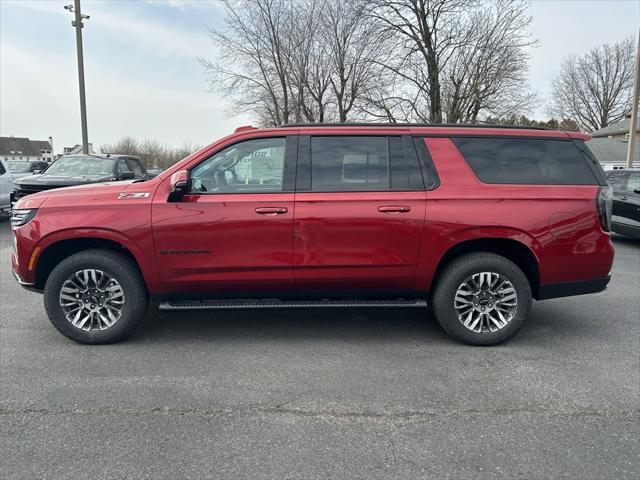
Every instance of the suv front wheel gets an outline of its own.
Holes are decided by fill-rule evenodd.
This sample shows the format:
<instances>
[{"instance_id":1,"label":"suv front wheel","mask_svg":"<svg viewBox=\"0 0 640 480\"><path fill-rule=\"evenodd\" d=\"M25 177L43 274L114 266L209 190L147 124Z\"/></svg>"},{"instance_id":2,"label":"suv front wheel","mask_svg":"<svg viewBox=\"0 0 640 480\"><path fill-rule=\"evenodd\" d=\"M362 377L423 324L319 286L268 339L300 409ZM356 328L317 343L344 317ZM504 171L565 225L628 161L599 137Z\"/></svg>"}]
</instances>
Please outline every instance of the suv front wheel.
<instances>
[{"instance_id":1,"label":"suv front wheel","mask_svg":"<svg viewBox=\"0 0 640 480\"><path fill-rule=\"evenodd\" d=\"M135 263L127 256L115 251L100 249L91 249L74 254L61 261L53 270L45 283L44 296L45 308L49 318L55 328L68 338L81 343L92 344L100 344L116 342L127 336L139 323L144 317L148 306L148 297L142 277Z\"/></svg>"},{"instance_id":2,"label":"suv front wheel","mask_svg":"<svg viewBox=\"0 0 640 480\"><path fill-rule=\"evenodd\" d=\"M464 255L454 260L448 265L438 281L432 299L433 308L436 319L449 335L465 343L476 345L492 345L500 343L515 335L523 325L530 311L532 303L532 293L528 279L519 267L504 257L494 254L481 252Z\"/></svg>"}]
</instances>

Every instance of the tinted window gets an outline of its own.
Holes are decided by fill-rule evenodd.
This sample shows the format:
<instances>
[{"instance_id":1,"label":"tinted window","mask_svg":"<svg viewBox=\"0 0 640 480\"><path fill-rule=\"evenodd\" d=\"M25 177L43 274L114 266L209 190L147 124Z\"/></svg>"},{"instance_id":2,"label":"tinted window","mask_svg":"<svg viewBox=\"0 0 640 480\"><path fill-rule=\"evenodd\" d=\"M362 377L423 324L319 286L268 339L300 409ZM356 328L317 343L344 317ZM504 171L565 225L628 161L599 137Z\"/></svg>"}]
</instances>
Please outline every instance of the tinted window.
<instances>
[{"instance_id":1,"label":"tinted window","mask_svg":"<svg viewBox=\"0 0 640 480\"><path fill-rule=\"evenodd\" d=\"M141 167L138 159L133 158L129 158L128 160L131 168L133 169L134 174L136 177L140 177L144 176L144 173L142 167Z\"/></svg>"},{"instance_id":2,"label":"tinted window","mask_svg":"<svg viewBox=\"0 0 640 480\"><path fill-rule=\"evenodd\" d=\"M572 141L555 140L479 138L453 138L454 142L478 178L485 183L514 184L589 185L596 184L596 180L585 160Z\"/></svg>"},{"instance_id":3,"label":"tinted window","mask_svg":"<svg viewBox=\"0 0 640 480\"><path fill-rule=\"evenodd\" d=\"M1 162L0 165L0 175L4 175L6 172L6 170L3 164Z\"/></svg>"},{"instance_id":4,"label":"tinted window","mask_svg":"<svg viewBox=\"0 0 640 480\"><path fill-rule=\"evenodd\" d=\"M347 191L386 190L390 189L388 137L337 137L311 137L311 187L313 191Z\"/></svg>"},{"instance_id":5,"label":"tinted window","mask_svg":"<svg viewBox=\"0 0 640 480\"><path fill-rule=\"evenodd\" d=\"M285 153L285 138L265 138L244 141L233 145L217 153L194 168L191 172L191 183L193 192L228 193L246 193L279 192L283 190L283 172Z\"/></svg>"}]
</instances>

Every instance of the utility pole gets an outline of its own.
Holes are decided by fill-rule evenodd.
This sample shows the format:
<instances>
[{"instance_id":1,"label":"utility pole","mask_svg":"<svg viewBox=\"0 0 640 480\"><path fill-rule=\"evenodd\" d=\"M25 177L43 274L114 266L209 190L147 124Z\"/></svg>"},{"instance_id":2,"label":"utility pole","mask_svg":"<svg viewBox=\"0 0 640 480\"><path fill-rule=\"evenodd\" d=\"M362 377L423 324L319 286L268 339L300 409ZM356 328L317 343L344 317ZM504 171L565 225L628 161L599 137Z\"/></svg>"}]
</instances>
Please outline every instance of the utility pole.
<instances>
[{"instance_id":1,"label":"utility pole","mask_svg":"<svg viewBox=\"0 0 640 480\"><path fill-rule=\"evenodd\" d=\"M627 157L627 168L632 168L634 160L634 150L637 134L638 111L640 99L640 30L638 33L638 42L636 58L636 70L634 91L632 103L628 148Z\"/></svg>"},{"instance_id":2,"label":"utility pole","mask_svg":"<svg viewBox=\"0 0 640 480\"><path fill-rule=\"evenodd\" d=\"M80 0L74 0L74 5L66 5L64 8L69 11L75 13L75 20L72 21L72 26L75 26L77 53L78 72L80 101L81 117L82 139L82 149L84 154L89 154L89 149L87 124L85 89L84 72L83 56L82 37L83 19L89 19L89 15L85 15L81 14Z\"/></svg>"}]
</instances>

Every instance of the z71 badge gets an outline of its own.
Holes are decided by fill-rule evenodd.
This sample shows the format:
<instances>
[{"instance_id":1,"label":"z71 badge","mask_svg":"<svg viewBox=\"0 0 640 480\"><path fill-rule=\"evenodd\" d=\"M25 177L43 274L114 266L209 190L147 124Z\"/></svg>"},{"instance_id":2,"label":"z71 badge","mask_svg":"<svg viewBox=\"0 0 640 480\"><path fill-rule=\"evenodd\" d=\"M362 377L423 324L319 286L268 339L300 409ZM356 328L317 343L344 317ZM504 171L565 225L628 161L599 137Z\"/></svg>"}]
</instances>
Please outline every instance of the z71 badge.
<instances>
[{"instance_id":1,"label":"z71 badge","mask_svg":"<svg viewBox=\"0 0 640 480\"><path fill-rule=\"evenodd\" d=\"M148 192L139 192L131 193L123 192L119 194L118 198L119 200L130 199L135 199L146 198L151 194Z\"/></svg>"}]
</instances>

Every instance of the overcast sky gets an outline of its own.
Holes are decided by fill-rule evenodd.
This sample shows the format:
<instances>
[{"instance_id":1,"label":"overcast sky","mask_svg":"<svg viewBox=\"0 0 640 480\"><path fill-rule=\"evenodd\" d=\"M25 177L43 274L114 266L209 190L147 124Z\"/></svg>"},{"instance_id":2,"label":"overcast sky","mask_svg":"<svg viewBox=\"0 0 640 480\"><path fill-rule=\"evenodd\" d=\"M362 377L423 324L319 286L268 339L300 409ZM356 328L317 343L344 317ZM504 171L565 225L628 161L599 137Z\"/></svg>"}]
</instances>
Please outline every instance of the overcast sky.
<instances>
[{"instance_id":1,"label":"overcast sky","mask_svg":"<svg viewBox=\"0 0 640 480\"><path fill-rule=\"evenodd\" d=\"M215 58L215 50L210 41L206 27L219 24L223 12L218 3L194 0L100 1L83 0L82 9L92 17L85 22L84 39L89 139L96 147L113 142L126 135L157 140L173 145L189 142L206 144L232 131L236 126L251 123L251 118L230 116L223 98L207 92L207 84L197 57ZM53 136L55 152L81 141L74 32L70 24L72 15L62 8L72 0L0 0L0 134L43 139ZM531 52L530 84L539 94L542 101L535 117L546 118L543 102L563 57L573 53L580 55L599 44L617 41L636 34L640 25L640 0L537 0L532 3L530 12L533 17L531 31L541 44Z\"/></svg>"}]
</instances>

